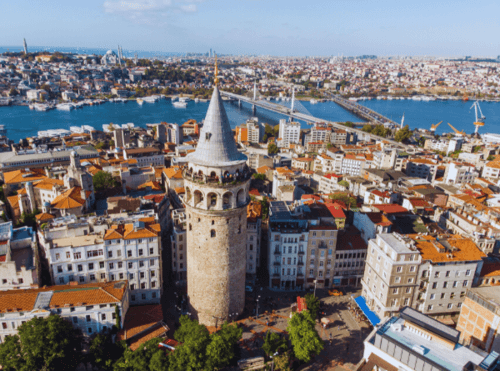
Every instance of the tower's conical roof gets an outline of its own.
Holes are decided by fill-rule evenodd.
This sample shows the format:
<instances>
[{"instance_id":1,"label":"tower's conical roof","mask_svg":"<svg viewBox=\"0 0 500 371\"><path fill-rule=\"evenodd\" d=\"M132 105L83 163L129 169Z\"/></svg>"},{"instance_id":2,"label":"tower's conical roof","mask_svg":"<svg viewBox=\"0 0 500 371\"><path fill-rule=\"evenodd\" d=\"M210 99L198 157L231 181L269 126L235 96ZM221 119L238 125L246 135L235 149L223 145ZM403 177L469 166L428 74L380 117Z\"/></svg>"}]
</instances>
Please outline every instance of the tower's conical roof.
<instances>
[{"instance_id":1,"label":"tower's conical roof","mask_svg":"<svg viewBox=\"0 0 500 371\"><path fill-rule=\"evenodd\" d=\"M216 166L233 165L235 162L246 161L247 157L238 151L222 100L217 86L215 86L203 126L201 130L198 144L195 152L188 155L187 158L190 163L208 166Z\"/></svg>"}]
</instances>

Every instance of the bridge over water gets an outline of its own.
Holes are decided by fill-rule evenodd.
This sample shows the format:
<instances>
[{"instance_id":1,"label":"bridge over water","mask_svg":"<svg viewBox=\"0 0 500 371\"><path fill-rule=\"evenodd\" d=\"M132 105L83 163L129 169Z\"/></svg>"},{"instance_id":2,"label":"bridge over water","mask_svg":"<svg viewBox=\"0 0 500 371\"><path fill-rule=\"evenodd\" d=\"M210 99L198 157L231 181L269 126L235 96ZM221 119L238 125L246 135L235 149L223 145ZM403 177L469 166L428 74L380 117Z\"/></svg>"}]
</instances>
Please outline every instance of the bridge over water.
<instances>
[{"instance_id":1,"label":"bridge over water","mask_svg":"<svg viewBox=\"0 0 500 371\"><path fill-rule=\"evenodd\" d=\"M365 132L359 129L347 127L337 122L333 122L323 119L315 117L310 114L302 113L295 109L293 100L290 108L285 106L267 101L254 99L240 95L224 91L220 91L220 94L225 97L252 105L255 111L257 107L288 116L294 119L304 121L308 123L327 123L336 128L355 133L359 136L366 137L376 140L384 140L403 149L408 149L407 145L397 142L392 139L382 137ZM388 118L387 121L392 123Z\"/></svg>"}]
</instances>

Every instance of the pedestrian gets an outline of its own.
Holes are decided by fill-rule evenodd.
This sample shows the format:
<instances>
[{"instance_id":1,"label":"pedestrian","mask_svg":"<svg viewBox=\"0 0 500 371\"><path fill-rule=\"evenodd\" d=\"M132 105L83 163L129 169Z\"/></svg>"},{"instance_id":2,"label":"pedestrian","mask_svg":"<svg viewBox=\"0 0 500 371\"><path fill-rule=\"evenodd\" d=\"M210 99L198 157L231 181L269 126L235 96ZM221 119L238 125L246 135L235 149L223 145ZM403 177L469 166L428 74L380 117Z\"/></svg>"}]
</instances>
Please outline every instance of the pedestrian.
<instances>
[{"instance_id":1,"label":"pedestrian","mask_svg":"<svg viewBox=\"0 0 500 371\"><path fill-rule=\"evenodd\" d=\"M331 346L332 344L333 336L331 332L329 335L329 340Z\"/></svg>"},{"instance_id":2,"label":"pedestrian","mask_svg":"<svg viewBox=\"0 0 500 371\"><path fill-rule=\"evenodd\" d=\"M340 325L338 325L338 331L340 331Z\"/></svg>"}]
</instances>

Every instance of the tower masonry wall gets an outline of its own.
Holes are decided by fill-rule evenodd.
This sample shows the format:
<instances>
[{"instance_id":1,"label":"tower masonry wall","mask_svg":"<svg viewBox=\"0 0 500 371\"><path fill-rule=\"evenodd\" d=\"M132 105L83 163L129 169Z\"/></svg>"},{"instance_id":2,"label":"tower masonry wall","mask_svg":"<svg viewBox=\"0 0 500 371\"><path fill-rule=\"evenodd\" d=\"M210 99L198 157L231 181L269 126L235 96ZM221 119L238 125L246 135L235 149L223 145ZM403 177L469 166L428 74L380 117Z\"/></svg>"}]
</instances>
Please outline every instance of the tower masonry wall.
<instances>
[{"instance_id":1,"label":"tower masonry wall","mask_svg":"<svg viewBox=\"0 0 500 371\"><path fill-rule=\"evenodd\" d=\"M186 205L186 209L188 288L188 295L191 313L203 324L209 326L219 326L233 314L241 314L244 308L245 300L246 252L246 236L247 232L246 209L247 202L239 207L225 210L203 210Z\"/></svg>"}]
</instances>

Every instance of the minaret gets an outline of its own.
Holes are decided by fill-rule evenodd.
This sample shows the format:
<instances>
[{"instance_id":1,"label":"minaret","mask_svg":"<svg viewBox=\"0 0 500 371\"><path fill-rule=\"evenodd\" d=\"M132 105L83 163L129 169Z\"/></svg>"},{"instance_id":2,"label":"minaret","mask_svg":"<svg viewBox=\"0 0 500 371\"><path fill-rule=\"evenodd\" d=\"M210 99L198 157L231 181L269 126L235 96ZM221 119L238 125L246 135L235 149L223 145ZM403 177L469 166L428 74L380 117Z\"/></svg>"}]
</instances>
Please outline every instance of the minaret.
<instances>
[{"instance_id":1,"label":"minaret","mask_svg":"<svg viewBox=\"0 0 500 371\"><path fill-rule=\"evenodd\" d=\"M250 173L246 164L247 157L238 151L222 100L218 88L218 68L216 63L215 70L214 89L196 150L187 156L188 166L183 172L185 192L184 204L186 208L187 226L187 287L190 312L203 324L209 326L219 326L232 315L241 314L245 305L246 241L247 222L246 213L249 196Z\"/></svg>"},{"instance_id":2,"label":"minaret","mask_svg":"<svg viewBox=\"0 0 500 371\"><path fill-rule=\"evenodd\" d=\"M27 43L25 38L23 39L24 53L27 54L28 52Z\"/></svg>"}]
</instances>

